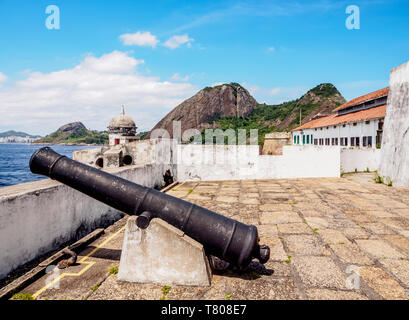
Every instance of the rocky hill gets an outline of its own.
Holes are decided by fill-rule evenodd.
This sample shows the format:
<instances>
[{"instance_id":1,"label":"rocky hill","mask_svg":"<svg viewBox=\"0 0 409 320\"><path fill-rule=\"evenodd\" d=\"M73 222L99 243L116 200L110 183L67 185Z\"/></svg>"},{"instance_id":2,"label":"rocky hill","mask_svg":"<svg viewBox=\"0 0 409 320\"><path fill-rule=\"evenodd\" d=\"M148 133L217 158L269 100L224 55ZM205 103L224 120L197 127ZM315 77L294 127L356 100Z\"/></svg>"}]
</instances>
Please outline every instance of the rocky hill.
<instances>
[{"instance_id":1,"label":"rocky hill","mask_svg":"<svg viewBox=\"0 0 409 320\"><path fill-rule=\"evenodd\" d=\"M196 128L203 133L205 128L236 129L259 129L259 144L263 144L265 134L276 131L289 131L300 125L300 109L301 111L301 124L306 123L318 115L327 115L334 109L347 101L331 83L324 83L315 87L298 99L276 105L259 104L248 92L245 88L236 83L232 83L214 87L208 87L200 91L194 96L184 101L160 121L153 129L164 128L172 135L172 120L180 120L182 124L182 131L191 128Z\"/></svg>"},{"instance_id":2,"label":"rocky hill","mask_svg":"<svg viewBox=\"0 0 409 320\"><path fill-rule=\"evenodd\" d=\"M210 127L208 123L221 117L246 117L253 111L258 102L251 96L247 90L237 83L230 83L212 87L206 87L190 98L181 103L163 118L152 130L159 128L166 129L173 138L173 121L181 121L182 133L187 129L194 128L201 130ZM150 138L150 132L146 137Z\"/></svg>"},{"instance_id":3,"label":"rocky hill","mask_svg":"<svg viewBox=\"0 0 409 320\"><path fill-rule=\"evenodd\" d=\"M89 130L80 122L73 122L62 126L56 131L40 139L34 141L33 144L55 144L78 145L97 144L99 145L108 143L108 137L107 133L103 132L93 131Z\"/></svg>"}]
</instances>

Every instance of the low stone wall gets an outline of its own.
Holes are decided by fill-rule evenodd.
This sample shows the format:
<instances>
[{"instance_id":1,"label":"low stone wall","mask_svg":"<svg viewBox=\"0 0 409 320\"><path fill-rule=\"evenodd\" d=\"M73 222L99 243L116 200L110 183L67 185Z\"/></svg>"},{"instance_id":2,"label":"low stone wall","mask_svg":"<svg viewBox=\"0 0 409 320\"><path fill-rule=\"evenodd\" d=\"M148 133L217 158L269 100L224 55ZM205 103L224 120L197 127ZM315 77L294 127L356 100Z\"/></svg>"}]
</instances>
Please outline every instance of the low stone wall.
<instances>
[{"instance_id":1,"label":"low stone wall","mask_svg":"<svg viewBox=\"0 0 409 320\"><path fill-rule=\"evenodd\" d=\"M307 147L303 146L283 146L283 155L259 155L259 147L256 145L233 145L229 146L221 145L177 145L178 160L177 169L177 176L179 181L205 180L229 180L252 179L295 178L328 177L340 177L340 148L334 148L311 146Z\"/></svg>"},{"instance_id":2,"label":"low stone wall","mask_svg":"<svg viewBox=\"0 0 409 320\"><path fill-rule=\"evenodd\" d=\"M341 172L345 173L357 171L360 172L369 170L370 171L375 171L379 169L381 152L381 149L367 148L341 148Z\"/></svg>"},{"instance_id":3,"label":"low stone wall","mask_svg":"<svg viewBox=\"0 0 409 320\"><path fill-rule=\"evenodd\" d=\"M50 251L57 249L63 244L81 237L99 227L107 226L122 217L122 213L71 188L52 180L48 179L8 187L0 188L0 278L5 277L12 270ZM162 182L164 172L172 166L164 164L150 164L113 169L107 169L106 171L142 185L151 187L160 186Z\"/></svg>"}]
</instances>

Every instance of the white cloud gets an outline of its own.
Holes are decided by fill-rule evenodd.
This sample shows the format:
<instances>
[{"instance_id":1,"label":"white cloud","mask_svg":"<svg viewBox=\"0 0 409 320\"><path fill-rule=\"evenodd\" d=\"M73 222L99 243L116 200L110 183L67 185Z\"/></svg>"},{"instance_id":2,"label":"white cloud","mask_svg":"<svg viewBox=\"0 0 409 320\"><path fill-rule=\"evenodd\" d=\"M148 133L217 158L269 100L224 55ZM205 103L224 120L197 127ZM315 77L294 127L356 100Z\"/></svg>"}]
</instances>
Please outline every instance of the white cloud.
<instances>
[{"instance_id":1,"label":"white cloud","mask_svg":"<svg viewBox=\"0 0 409 320\"><path fill-rule=\"evenodd\" d=\"M279 87L275 88L274 88L270 90L270 94L273 96L275 96L279 94L281 90L281 88L277 88Z\"/></svg>"},{"instance_id":2,"label":"white cloud","mask_svg":"<svg viewBox=\"0 0 409 320\"><path fill-rule=\"evenodd\" d=\"M188 81L190 77L187 75L183 77L178 73L176 73L172 75L171 79L175 81Z\"/></svg>"},{"instance_id":3,"label":"white cloud","mask_svg":"<svg viewBox=\"0 0 409 320\"><path fill-rule=\"evenodd\" d=\"M0 114L4 115L0 119L0 127L11 129L18 129L29 133L46 135L63 124L74 121L81 121L90 129L105 130L111 118L119 113L121 104L125 105L126 113L133 117L138 127L142 130L147 130L154 126L156 122L178 104L196 92L197 88L189 83L176 83L168 81L161 81L156 77L140 75L136 67L144 61L133 58L124 52L114 51L100 57L88 56L80 63L71 69L67 69L48 73L34 72L28 74L26 78L0 90Z\"/></svg>"},{"instance_id":4,"label":"white cloud","mask_svg":"<svg viewBox=\"0 0 409 320\"><path fill-rule=\"evenodd\" d=\"M274 46L270 46L268 49L269 52L274 52L275 51L275 47Z\"/></svg>"},{"instance_id":5,"label":"white cloud","mask_svg":"<svg viewBox=\"0 0 409 320\"><path fill-rule=\"evenodd\" d=\"M130 45L143 46L149 46L154 47L160 42L155 35L153 35L149 32L141 32L139 31L133 34L128 33L126 34L120 35L120 38L124 44L130 46Z\"/></svg>"},{"instance_id":6,"label":"white cloud","mask_svg":"<svg viewBox=\"0 0 409 320\"><path fill-rule=\"evenodd\" d=\"M187 34L183 34L185 35L177 35L173 36L164 43L164 46L169 47L167 48L173 49L177 48L182 45L186 43L188 47L191 47L191 42L195 41L194 40L193 38L189 38Z\"/></svg>"},{"instance_id":7,"label":"white cloud","mask_svg":"<svg viewBox=\"0 0 409 320\"><path fill-rule=\"evenodd\" d=\"M0 73L0 88L2 85L2 83L6 82L8 78L7 77L6 75L1 72Z\"/></svg>"}]
</instances>

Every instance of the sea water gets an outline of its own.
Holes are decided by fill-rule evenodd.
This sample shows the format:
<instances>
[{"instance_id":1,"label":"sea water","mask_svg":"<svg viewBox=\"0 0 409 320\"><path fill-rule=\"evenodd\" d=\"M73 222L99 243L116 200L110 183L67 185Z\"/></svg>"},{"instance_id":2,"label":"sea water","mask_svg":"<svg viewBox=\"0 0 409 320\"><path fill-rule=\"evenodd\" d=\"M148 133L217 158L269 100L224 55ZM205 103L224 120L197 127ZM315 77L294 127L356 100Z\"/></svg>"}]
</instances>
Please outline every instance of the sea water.
<instances>
[{"instance_id":1,"label":"sea water","mask_svg":"<svg viewBox=\"0 0 409 320\"><path fill-rule=\"evenodd\" d=\"M0 187L8 186L26 182L34 181L48 178L37 174L32 174L29 168L29 161L32 154L37 150L43 147L42 145L18 144L19 143L3 144L0 143ZM51 147L52 149L61 154L71 158L74 151L90 148L95 148L95 146L74 146L56 145Z\"/></svg>"}]
</instances>

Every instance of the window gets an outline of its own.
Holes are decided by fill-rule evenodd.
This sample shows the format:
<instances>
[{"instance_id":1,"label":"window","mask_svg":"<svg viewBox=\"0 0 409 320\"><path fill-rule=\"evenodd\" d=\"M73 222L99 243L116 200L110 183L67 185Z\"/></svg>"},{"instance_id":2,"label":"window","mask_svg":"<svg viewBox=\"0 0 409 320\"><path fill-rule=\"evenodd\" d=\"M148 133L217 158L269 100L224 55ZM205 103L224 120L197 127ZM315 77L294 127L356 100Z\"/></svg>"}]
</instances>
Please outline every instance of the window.
<instances>
[{"instance_id":1,"label":"window","mask_svg":"<svg viewBox=\"0 0 409 320\"><path fill-rule=\"evenodd\" d=\"M366 147L367 145L367 138L365 135L363 138L363 147Z\"/></svg>"},{"instance_id":2,"label":"window","mask_svg":"<svg viewBox=\"0 0 409 320\"><path fill-rule=\"evenodd\" d=\"M353 126L357 126L357 125L356 121L354 124L353 122Z\"/></svg>"},{"instance_id":3,"label":"window","mask_svg":"<svg viewBox=\"0 0 409 320\"><path fill-rule=\"evenodd\" d=\"M303 140L302 138L303 144L304 146L305 142L305 135L303 135Z\"/></svg>"},{"instance_id":4,"label":"window","mask_svg":"<svg viewBox=\"0 0 409 320\"><path fill-rule=\"evenodd\" d=\"M366 123L364 124L368 124L366 125L370 124L370 120L368 120L364 122Z\"/></svg>"},{"instance_id":5,"label":"window","mask_svg":"<svg viewBox=\"0 0 409 320\"><path fill-rule=\"evenodd\" d=\"M372 136L368 136L368 147L372 147Z\"/></svg>"},{"instance_id":6,"label":"window","mask_svg":"<svg viewBox=\"0 0 409 320\"><path fill-rule=\"evenodd\" d=\"M342 127L346 127L346 124L343 124Z\"/></svg>"},{"instance_id":7,"label":"window","mask_svg":"<svg viewBox=\"0 0 409 320\"><path fill-rule=\"evenodd\" d=\"M335 145L338 145L338 138L335 138Z\"/></svg>"},{"instance_id":8,"label":"window","mask_svg":"<svg viewBox=\"0 0 409 320\"><path fill-rule=\"evenodd\" d=\"M350 139L350 145L353 146L355 145L355 139L356 138L352 137Z\"/></svg>"},{"instance_id":9,"label":"window","mask_svg":"<svg viewBox=\"0 0 409 320\"><path fill-rule=\"evenodd\" d=\"M318 139L314 139L314 145L318 145Z\"/></svg>"},{"instance_id":10,"label":"window","mask_svg":"<svg viewBox=\"0 0 409 320\"><path fill-rule=\"evenodd\" d=\"M356 136L355 145L359 147L360 145L360 139L361 138L357 137Z\"/></svg>"},{"instance_id":11,"label":"window","mask_svg":"<svg viewBox=\"0 0 409 320\"><path fill-rule=\"evenodd\" d=\"M310 144L310 135L307 135L307 139L306 143L309 144Z\"/></svg>"},{"instance_id":12,"label":"window","mask_svg":"<svg viewBox=\"0 0 409 320\"><path fill-rule=\"evenodd\" d=\"M296 144L296 136L294 135L293 139L294 137L294 144Z\"/></svg>"},{"instance_id":13,"label":"window","mask_svg":"<svg viewBox=\"0 0 409 320\"><path fill-rule=\"evenodd\" d=\"M297 143L298 145L300 141L299 140L299 135L297 135Z\"/></svg>"}]
</instances>

